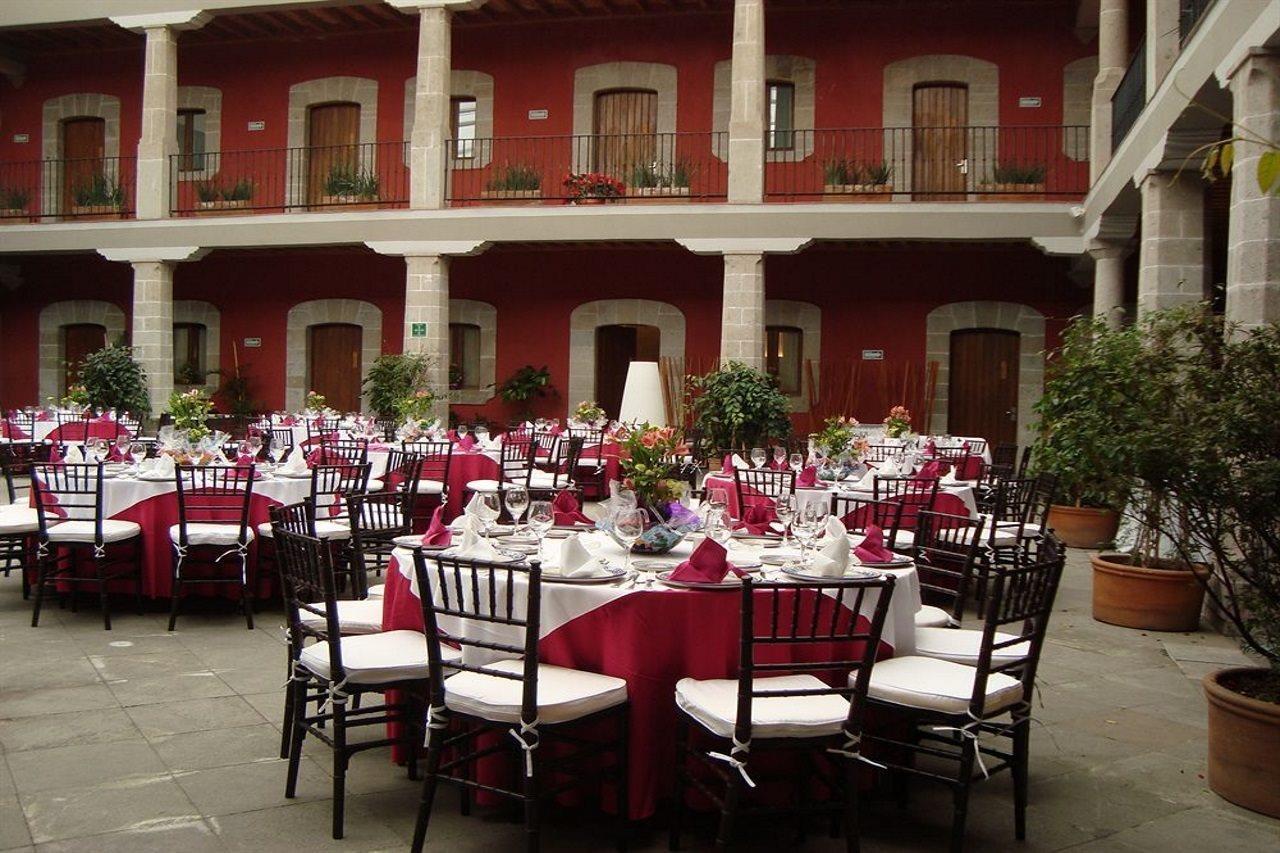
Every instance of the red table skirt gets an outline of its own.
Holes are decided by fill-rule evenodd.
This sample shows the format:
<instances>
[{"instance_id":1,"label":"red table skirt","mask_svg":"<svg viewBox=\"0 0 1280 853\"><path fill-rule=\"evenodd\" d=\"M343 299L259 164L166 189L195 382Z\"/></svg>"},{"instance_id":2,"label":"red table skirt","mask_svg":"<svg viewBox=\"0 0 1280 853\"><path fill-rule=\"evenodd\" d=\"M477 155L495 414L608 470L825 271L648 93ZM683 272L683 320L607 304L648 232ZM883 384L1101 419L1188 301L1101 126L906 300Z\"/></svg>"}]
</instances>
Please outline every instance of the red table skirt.
<instances>
[{"instance_id":1,"label":"red table skirt","mask_svg":"<svg viewBox=\"0 0 1280 853\"><path fill-rule=\"evenodd\" d=\"M631 819L641 819L654 814L659 800L673 789L677 711L674 696L676 682L685 677L704 679L736 677L739 657L740 596L733 592L678 591L659 589L631 593L570 621L540 641L541 662L610 675L627 680L630 705L629 780ZM394 565L388 573L383 606L383 630L408 629L423 630L421 605L406 579ZM806 649L812 660L832 660L834 655L852 653L851 649L814 644ZM886 645L881 648L882 658L893 651ZM798 594L815 594L798 588Z\"/></svg>"}]
</instances>

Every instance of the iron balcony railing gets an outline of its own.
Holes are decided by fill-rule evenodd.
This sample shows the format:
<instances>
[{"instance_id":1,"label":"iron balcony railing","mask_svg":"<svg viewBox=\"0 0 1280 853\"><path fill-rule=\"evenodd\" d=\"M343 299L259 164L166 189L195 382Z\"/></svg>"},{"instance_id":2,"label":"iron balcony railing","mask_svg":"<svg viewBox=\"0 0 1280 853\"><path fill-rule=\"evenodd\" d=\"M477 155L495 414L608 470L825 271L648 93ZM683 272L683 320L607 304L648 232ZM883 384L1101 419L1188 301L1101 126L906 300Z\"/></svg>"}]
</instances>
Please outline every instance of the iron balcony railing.
<instances>
[{"instance_id":1,"label":"iron balcony railing","mask_svg":"<svg viewBox=\"0 0 1280 853\"><path fill-rule=\"evenodd\" d=\"M1180 0L1179 21L1179 32L1180 40L1184 45L1194 31L1207 10L1217 0Z\"/></svg>"},{"instance_id":2,"label":"iron balcony railing","mask_svg":"<svg viewBox=\"0 0 1280 853\"><path fill-rule=\"evenodd\" d=\"M176 215L225 215L238 213L407 207L409 199L408 143L399 141L343 145L214 152L175 155L170 157L171 212Z\"/></svg>"},{"instance_id":3,"label":"iron balcony railing","mask_svg":"<svg viewBox=\"0 0 1280 853\"><path fill-rule=\"evenodd\" d=\"M1146 104L1146 43L1144 39L1137 48L1112 98L1112 151L1117 150L1130 131Z\"/></svg>"},{"instance_id":4,"label":"iron balcony railing","mask_svg":"<svg viewBox=\"0 0 1280 853\"><path fill-rule=\"evenodd\" d=\"M132 216L134 210L136 178L136 157L102 157L98 158L54 159L0 164L0 220L8 223L65 220L117 219Z\"/></svg>"},{"instance_id":5,"label":"iron balcony railing","mask_svg":"<svg viewBox=\"0 0 1280 853\"><path fill-rule=\"evenodd\" d=\"M727 133L675 133L450 139L446 141L447 197L450 206L563 204L568 203L666 203L722 201L727 197Z\"/></svg>"},{"instance_id":6,"label":"iron balcony railing","mask_svg":"<svg viewBox=\"0 0 1280 853\"><path fill-rule=\"evenodd\" d=\"M858 128L793 131L791 148L766 152L766 200L779 202L812 200L862 202L897 201L1033 200L1083 197L1089 186L1089 127L1071 126L940 127Z\"/></svg>"}]
</instances>

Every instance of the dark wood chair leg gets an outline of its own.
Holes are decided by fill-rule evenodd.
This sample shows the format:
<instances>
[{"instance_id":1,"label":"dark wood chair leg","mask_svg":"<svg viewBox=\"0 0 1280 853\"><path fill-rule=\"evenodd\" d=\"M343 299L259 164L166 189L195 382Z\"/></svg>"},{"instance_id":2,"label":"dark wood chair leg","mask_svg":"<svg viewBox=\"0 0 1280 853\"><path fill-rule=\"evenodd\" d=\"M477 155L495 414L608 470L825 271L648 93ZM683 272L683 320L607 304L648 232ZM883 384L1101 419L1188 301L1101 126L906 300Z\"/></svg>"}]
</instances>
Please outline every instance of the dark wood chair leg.
<instances>
[{"instance_id":1,"label":"dark wood chair leg","mask_svg":"<svg viewBox=\"0 0 1280 853\"><path fill-rule=\"evenodd\" d=\"M307 684L305 680L298 678L290 681L289 688L292 694L292 714L286 726L290 739L290 745L288 749L288 767L285 796L290 799L296 797L296 788L303 743L306 731L305 724Z\"/></svg>"},{"instance_id":2,"label":"dark wood chair leg","mask_svg":"<svg viewBox=\"0 0 1280 853\"><path fill-rule=\"evenodd\" d=\"M532 766L532 773L524 773L523 786L523 802L525 823L526 853L538 853L540 846L540 814L539 789L540 763L535 756ZM517 753L521 772L525 769L523 754Z\"/></svg>"},{"instance_id":3,"label":"dark wood chair leg","mask_svg":"<svg viewBox=\"0 0 1280 853\"><path fill-rule=\"evenodd\" d=\"M847 853L857 853L860 849L859 824L859 762L851 759L844 759L845 802L843 814L843 825L846 841L846 847Z\"/></svg>"},{"instance_id":4,"label":"dark wood chair leg","mask_svg":"<svg viewBox=\"0 0 1280 853\"><path fill-rule=\"evenodd\" d=\"M43 603L49 570L49 559L47 555L42 557L37 556L35 599L31 623L32 627L37 627Z\"/></svg>"},{"instance_id":5,"label":"dark wood chair leg","mask_svg":"<svg viewBox=\"0 0 1280 853\"><path fill-rule=\"evenodd\" d=\"M345 700L335 700L330 704L333 714L333 792L332 815L332 837L336 840L344 837L345 791L345 779L350 757L347 751L345 724L346 704Z\"/></svg>"},{"instance_id":6,"label":"dark wood chair leg","mask_svg":"<svg viewBox=\"0 0 1280 853\"><path fill-rule=\"evenodd\" d=\"M958 785L953 792L953 821L949 848L952 853L959 853L963 850L969 793L972 782L973 767L976 748L975 741L971 738L965 737L961 739L962 752L959 767Z\"/></svg>"},{"instance_id":7,"label":"dark wood chair leg","mask_svg":"<svg viewBox=\"0 0 1280 853\"><path fill-rule=\"evenodd\" d=\"M620 851L627 851L629 844L630 814L629 809L629 737L630 733L629 720L629 706L624 706L619 715L619 727L616 757L617 775L616 788L617 792L618 830L617 846Z\"/></svg>"},{"instance_id":8,"label":"dark wood chair leg","mask_svg":"<svg viewBox=\"0 0 1280 853\"><path fill-rule=\"evenodd\" d=\"M168 626L168 631L175 631L180 601L181 582L179 569L180 563L178 556L175 552L171 575L171 593L170 612Z\"/></svg>"},{"instance_id":9,"label":"dark wood chair leg","mask_svg":"<svg viewBox=\"0 0 1280 853\"><path fill-rule=\"evenodd\" d=\"M99 591L100 606L105 630L111 631L111 617L106 577L107 573L105 558L94 555L94 563Z\"/></svg>"},{"instance_id":10,"label":"dark wood chair leg","mask_svg":"<svg viewBox=\"0 0 1280 853\"><path fill-rule=\"evenodd\" d=\"M729 846L737 813L741 789L740 780L736 772L732 772L727 775L725 799L722 810L715 844L718 849L725 849Z\"/></svg>"},{"instance_id":11,"label":"dark wood chair leg","mask_svg":"<svg viewBox=\"0 0 1280 853\"><path fill-rule=\"evenodd\" d=\"M286 652L287 657L286 666L286 692L282 726L280 753L280 758L285 759L289 757L295 704L295 691L293 681L293 667L298 654L294 641L290 636Z\"/></svg>"},{"instance_id":12,"label":"dark wood chair leg","mask_svg":"<svg viewBox=\"0 0 1280 853\"><path fill-rule=\"evenodd\" d=\"M422 853L438 780L438 769L440 765L442 748L439 744L443 739L443 730L430 730L428 741L425 773L420 801L411 848L412 853Z\"/></svg>"},{"instance_id":13,"label":"dark wood chair leg","mask_svg":"<svg viewBox=\"0 0 1280 853\"><path fill-rule=\"evenodd\" d=\"M1029 732L1030 717L1014 715L1014 729L1012 734L1013 752L1012 768L1015 808L1015 836L1019 842L1026 839L1026 811L1028 799Z\"/></svg>"}]
</instances>

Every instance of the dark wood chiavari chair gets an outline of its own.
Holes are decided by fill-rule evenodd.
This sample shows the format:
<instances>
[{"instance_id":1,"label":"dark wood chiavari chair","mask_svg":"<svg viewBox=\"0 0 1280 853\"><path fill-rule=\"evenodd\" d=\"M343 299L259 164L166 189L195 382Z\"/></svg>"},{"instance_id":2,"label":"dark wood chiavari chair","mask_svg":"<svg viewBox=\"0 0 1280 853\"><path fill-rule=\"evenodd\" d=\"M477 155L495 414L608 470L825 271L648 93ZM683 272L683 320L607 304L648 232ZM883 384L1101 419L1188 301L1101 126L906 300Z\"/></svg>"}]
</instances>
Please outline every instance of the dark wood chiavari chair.
<instances>
[{"instance_id":1,"label":"dark wood chiavari chair","mask_svg":"<svg viewBox=\"0 0 1280 853\"><path fill-rule=\"evenodd\" d=\"M16 477L25 473L28 462L19 462L12 443L0 444L0 471L3 475L4 504L0 506L0 564L7 579L14 568L19 571L23 600L28 599L30 592L30 575L34 568L35 538L39 531L38 511L29 505L31 496L17 487Z\"/></svg>"},{"instance_id":2,"label":"dark wood chiavari chair","mask_svg":"<svg viewBox=\"0 0 1280 853\"><path fill-rule=\"evenodd\" d=\"M175 470L179 522L168 530L172 551L171 595L168 631L175 631L183 588L190 584L238 585L240 605L248 628L253 629L254 598L249 560L249 548L255 534L249 522L255 472L254 466L217 465L201 466L180 465ZM228 559L236 561L240 568L232 577L218 576L218 571Z\"/></svg>"},{"instance_id":3,"label":"dark wood chiavari chair","mask_svg":"<svg viewBox=\"0 0 1280 853\"><path fill-rule=\"evenodd\" d=\"M910 531L915 530L917 514L921 511L933 510L935 504L939 483L938 478L917 479L910 477L883 477L877 474L873 480L873 496L876 501L884 500L900 502L903 508L899 521L899 529Z\"/></svg>"},{"instance_id":4,"label":"dark wood chiavari chair","mask_svg":"<svg viewBox=\"0 0 1280 853\"><path fill-rule=\"evenodd\" d=\"M578 435L566 438L557 437L558 440L550 456L545 459L535 459L534 468L530 471L528 485L531 495L535 499L551 496L564 489L576 489L574 477L584 444L584 439Z\"/></svg>"},{"instance_id":5,"label":"dark wood chiavari chair","mask_svg":"<svg viewBox=\"0 0 1280 853\"><path fill-rule=\"evenodd\" d=\"M566 434L571 438L583 438L583 445L578 465L573 474L573 478L587 499L602 499L607 496L605 445L605 429L594 427L577 427L569 426Z\"/></svg>"},{"instance_id":6,"label":"dark wood chiavari chair","mask_svg":"<svg viewBox=\"0 0 1280 853\"><path fill-rule=\"evenodd\" d=\"M868 526L875 525L883 531L885 546L891 549L903 549L915 534L901 529L902 501L879 500L836 492L831 495L830 514L839 519L850 533L863 534Z\"/></svg>"},{"instance_id":7,"label":"dark wood chiavari chair","mask_svg":"<svg viewBox=\"0 0 1280 853\"><path fill-rule=\"evenodd\" d=\"M670 849L678 849L685 805L685 786L692 785L720 808L717 848L728 847L735 821L743 814L824 813L842 817L849 849L857 849L859 768L868 691L895 582L891 575L869 579L833 580L817 584L770 583L744 577L741 590L740 653L737 679L681 679L675 688L678 713L675 810L670 831ZM755 784L750 768L752 756L782 750L800 750L837 756L835 777L827 777L807 755L807 773L795 778L796 792L790 808L745 805L742 800ZM809 799L816 780L833 792L826 802ZM695 760L705 773L692 773L689 768Z\"/></svg>"},{"instance_id":8,"label":"dark wood chiavari chair","mask_svg":"<svg viewBox=\"0 0 1280 853\"><path fill-rule=\"evenodd\" d=\"M417 495L425 499L414 504L417 510L433 511L436 507L448 502L449 496L449 481L453 452L453 443L449 441L406 441L401 444L404 451L418 455L421 459L420 474L417 486Z\"/></svg>"},{"instance_id":9,"label":"dark wood chiavari chair","mask_svg":"<svg viewBox=\"0 0 1280 853\"><path fill-rule=\"evenodd\" d=\"M902 448L896 445L870 444L862 455L863 461L877 465L897 456L902 453Z\"/></svg>"},{"instance_id":10,"label":"dark wood chiavari chair","mask_svg":"<svg viewBox=\"0 0 1280 853\"><path fill-rule=\"evenodd\" d=\"M795 495L795 487L796 473L790 470L780 471L766 468L752 469L742 469L734 468L734 484L739 510L739 517L745 517L750 509L772 509L776 504L777 498L783 495Z\"/></svg>"},{"instance_id":11,"label":"dark wood chiavari chair","mask_svg":"<svg viewBox=\"0 0 1280 853\"><path fill-rule=\"evenodd\" d=\"M915 615L916 627L944 627L960 625L974 578L974 569L983 543L981 538L986 519L928 511L922 511L918 516L918 524L914 532L913 555L920 583L923 606Z\"/></svg>"},{"instance_id":12,"label":"dark wood chiavari chair","mask_svg":"<svg viewBox=\"0 0 1280 853\"><path fill-rule=\"evenodd\" d=\"M995 444L992 450L992 456L991 460L992 464L1007 466L1012 469L1017 465L1018 459L1018 444L1003 442Z\"/></svg>"},{"instance_id":13,"label":"dark wood chiavari chair","mask_svg":"<svg viewBox=\"0 0 1280 853\"><path fill-rule=\"evenodd\" d=\"M306 429L308 446L317 446L327 439L336 439L338 435L339 419L335 417L315 416L304 416L303 420Z\"/></svg>"}]
</instances>

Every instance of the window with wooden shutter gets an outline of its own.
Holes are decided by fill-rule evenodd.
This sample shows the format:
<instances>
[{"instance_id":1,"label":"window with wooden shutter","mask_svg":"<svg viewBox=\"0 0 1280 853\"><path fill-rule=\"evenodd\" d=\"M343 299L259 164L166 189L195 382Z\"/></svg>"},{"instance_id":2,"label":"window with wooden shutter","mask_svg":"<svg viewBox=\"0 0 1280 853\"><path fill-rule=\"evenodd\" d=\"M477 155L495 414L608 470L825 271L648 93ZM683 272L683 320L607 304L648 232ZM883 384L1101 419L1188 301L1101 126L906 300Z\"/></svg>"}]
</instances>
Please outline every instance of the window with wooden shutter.
<instances>
[{"instance_id":1,"label":"window with wooden shutter","mask_svg":"<svg viewBox=\"0 0 1280 853\"><path fill-rule=\"evenodd\" d=\"M474 97L453 97L451 101L450 124L450 136L455 142L453 156L457 159L472 159L475 155L477 116L477 103Z\"/></svg>"},{"instance_id":2,"label":"window with wooden shutter","mask_svg":"<svg viewBox=\"0 0 1280 853\"><path fill-rule=\"evenodd\" d=\"M794 147L795 95L794 83L777 81L768 81L766 96L768 115L768 149L773 150L789 150Z\"/></svg>"},{"instance_id":3,"label":"window with wooden shutter","mask_svg":"<svg viewBox=\"0 0 1280 853\"><path fill-rule=\"evenodd\" d=\"M474 324L450 323L449 328L450 351L449 384L451 389L475 389L480 387L480 327Z\"/></svg>"},{"instance_id":4,"label":"window with wooden shutter","mask_svg":"<svg viewBox=\"0 0 1280 853\"><path fill-rule=\"evenodd\" d=\"M801 376L803 360L803 332L800 328L784 326L767 326L766 331L766 351L765 356L766 372L778 378L780 390L791 397L801 394Z\"/></svg>"},{"instance_id":5,"label":"window with wooden shutter","mask_svg":"<svg viewBox=\"0 0 1280 853\"><path fill-rule=\"evenodd\" d=\"M205 111L201 109L180 109L177 116L177 137L181 171L196 171L204 169L206 148L205 141Z\"/></svg>"}]
</instances>

